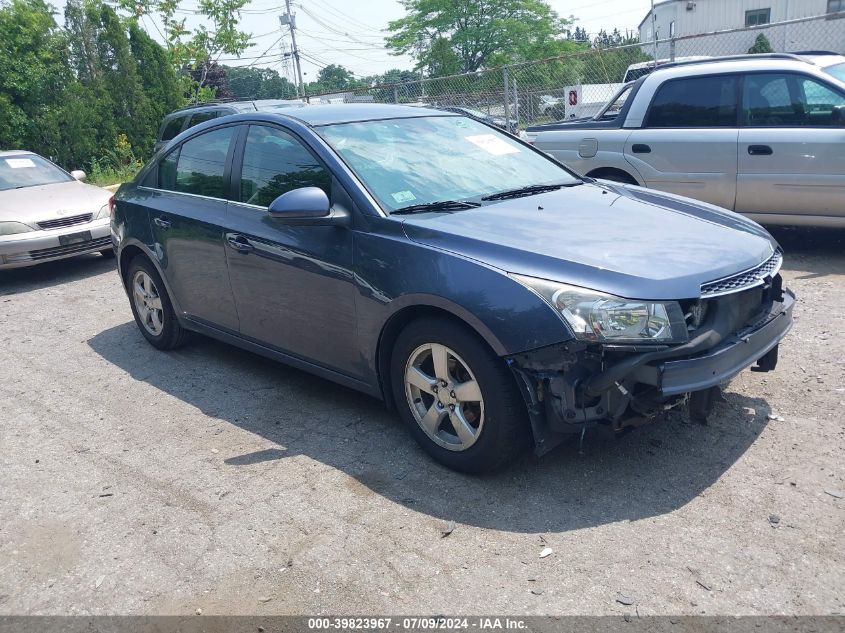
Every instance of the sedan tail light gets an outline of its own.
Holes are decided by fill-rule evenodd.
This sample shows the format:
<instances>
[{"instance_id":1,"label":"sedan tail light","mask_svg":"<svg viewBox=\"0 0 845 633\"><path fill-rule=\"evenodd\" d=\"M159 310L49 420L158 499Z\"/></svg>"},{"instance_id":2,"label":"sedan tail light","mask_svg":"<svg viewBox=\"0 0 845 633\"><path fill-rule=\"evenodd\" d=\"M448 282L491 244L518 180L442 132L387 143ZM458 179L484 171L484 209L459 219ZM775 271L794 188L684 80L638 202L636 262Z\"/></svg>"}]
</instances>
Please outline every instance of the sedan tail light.
<instances>
[{"instance_id":1,"label":"sedan tail light","mask_svg":"<svg viewBox=\"0 0 845 633\"><path fill-rule=\"evenodd\" d=\"M115 202L115 197L111 196L108 201L110 218L114 218Z\"/></svg>"}]
</instances>

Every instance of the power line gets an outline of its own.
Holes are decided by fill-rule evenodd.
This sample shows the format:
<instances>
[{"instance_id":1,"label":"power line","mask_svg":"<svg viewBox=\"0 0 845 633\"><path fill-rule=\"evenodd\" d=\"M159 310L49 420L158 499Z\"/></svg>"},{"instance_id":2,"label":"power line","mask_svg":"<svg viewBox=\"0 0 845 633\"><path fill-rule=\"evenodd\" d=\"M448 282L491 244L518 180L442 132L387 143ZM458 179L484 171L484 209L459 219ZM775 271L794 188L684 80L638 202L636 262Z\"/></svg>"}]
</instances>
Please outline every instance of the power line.
<instances>
[{"instance_id":1,"label":"power line","mask_svg":"<svg viewBox=\"0 0 845 633\"><path fill-rule=\"evenodd\" d=\"M381 32L382 30L371 26L362 22L354 17L334 7L326 0L317 0L317 4L322 6L327 10L346 22L349 22L371 32Z\"/></svg>"}]
</instances>

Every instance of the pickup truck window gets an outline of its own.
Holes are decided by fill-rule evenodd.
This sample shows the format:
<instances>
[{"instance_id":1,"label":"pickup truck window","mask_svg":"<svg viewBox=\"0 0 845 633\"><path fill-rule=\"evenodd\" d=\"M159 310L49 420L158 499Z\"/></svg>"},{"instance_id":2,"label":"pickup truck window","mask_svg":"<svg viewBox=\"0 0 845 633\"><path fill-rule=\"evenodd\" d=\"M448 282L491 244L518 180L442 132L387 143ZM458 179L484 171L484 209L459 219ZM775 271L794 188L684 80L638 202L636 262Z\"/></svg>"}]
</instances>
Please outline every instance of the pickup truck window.
<instances>
[{"instance_id":1,"label":"pickup truck window","mask_svg":"<svg viewBox=\"0 0 845 633\"><path fill-rule=\"evenodd\" d=\"M762 73L747 76L744 84L743 95L743 124L750 127L825 127L833 124L832 114L834 107L845 104L845 96L822 84L806 76L788 73Z\"/></svg>"},{"instance_id":2,"label":"pickup truck window","mask_svg":"<svg viewBox=\"0 0 845 633\"><path fill-rule=\"evenodd\" d=\"M645 127L659 128L737 127L737 77L733 75L720 75L670 80L660 86L651 104Z\"/></svg>"}]
</instances>

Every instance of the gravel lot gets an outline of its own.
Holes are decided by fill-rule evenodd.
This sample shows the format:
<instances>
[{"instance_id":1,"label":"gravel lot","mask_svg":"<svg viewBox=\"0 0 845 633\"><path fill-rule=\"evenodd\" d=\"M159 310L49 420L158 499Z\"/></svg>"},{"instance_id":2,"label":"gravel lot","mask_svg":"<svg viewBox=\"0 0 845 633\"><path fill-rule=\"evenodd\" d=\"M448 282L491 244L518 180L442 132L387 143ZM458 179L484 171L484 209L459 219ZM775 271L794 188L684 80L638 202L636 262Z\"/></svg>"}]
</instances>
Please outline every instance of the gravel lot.
<instances>
[{"instance_id":1,"label":"gravel lot","mask_svg":"<svg viewBox=\"0 0 845 633\"><path fill-rule=\"evenodd\" d=\"M379 613L620 614L845 614L845 498L845 336L845 231L776 230L788 254L784 276L799 296L796 327L781 348L781 364L774 374L744 373L733 382L708 427L692 425L681 414L616 440L588 434L582 456L570 442L539 461L529 457L497 476L474 478L452 473L429 460L379 402L297 371L203 338L172 354L157 352L138 334L111 260L90 256L27 270L0 272L0 448L0 614L256 614ZM441 532L452 520L456 529L445 538ZM618 603L620 592L634 604Z\"/></svg>"}]
</instances>

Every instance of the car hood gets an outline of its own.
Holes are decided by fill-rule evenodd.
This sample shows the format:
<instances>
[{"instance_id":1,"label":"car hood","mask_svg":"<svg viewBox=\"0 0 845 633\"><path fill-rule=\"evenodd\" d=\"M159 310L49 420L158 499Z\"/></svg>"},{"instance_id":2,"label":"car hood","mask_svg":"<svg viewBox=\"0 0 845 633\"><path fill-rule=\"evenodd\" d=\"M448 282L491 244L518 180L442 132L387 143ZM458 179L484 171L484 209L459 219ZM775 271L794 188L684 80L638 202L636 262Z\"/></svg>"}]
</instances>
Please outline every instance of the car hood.
<instances>
[{"instance_id":1,"label":"car hood","mask_svg":"<svg viewBox=\"0 0 845 633\"><path fill-rule=\"evenodd\" d=\"M29 223L89 213L96 214L103 205L107 204L112 193L104 189L73 180L72 181L0 191L0 221L13 221Z\"/></svg>"},{"instance_id":2,"label":"car hood","mask_svg":"<svg viewBox=\"0 0 845 633\"><path fill-rule=\"evenodd\" d=\"M627 298L650 299L679 299L699 297L701 284L755 267L771 256L778 245L762 227L738 214L669 194L661 194L638 187L584 184L548 193L501 202L454 213L408 217L403 221L406 234L412 241L465 256L509 272L553 280L603 291Z\"/></svg>"}]
</instances>

